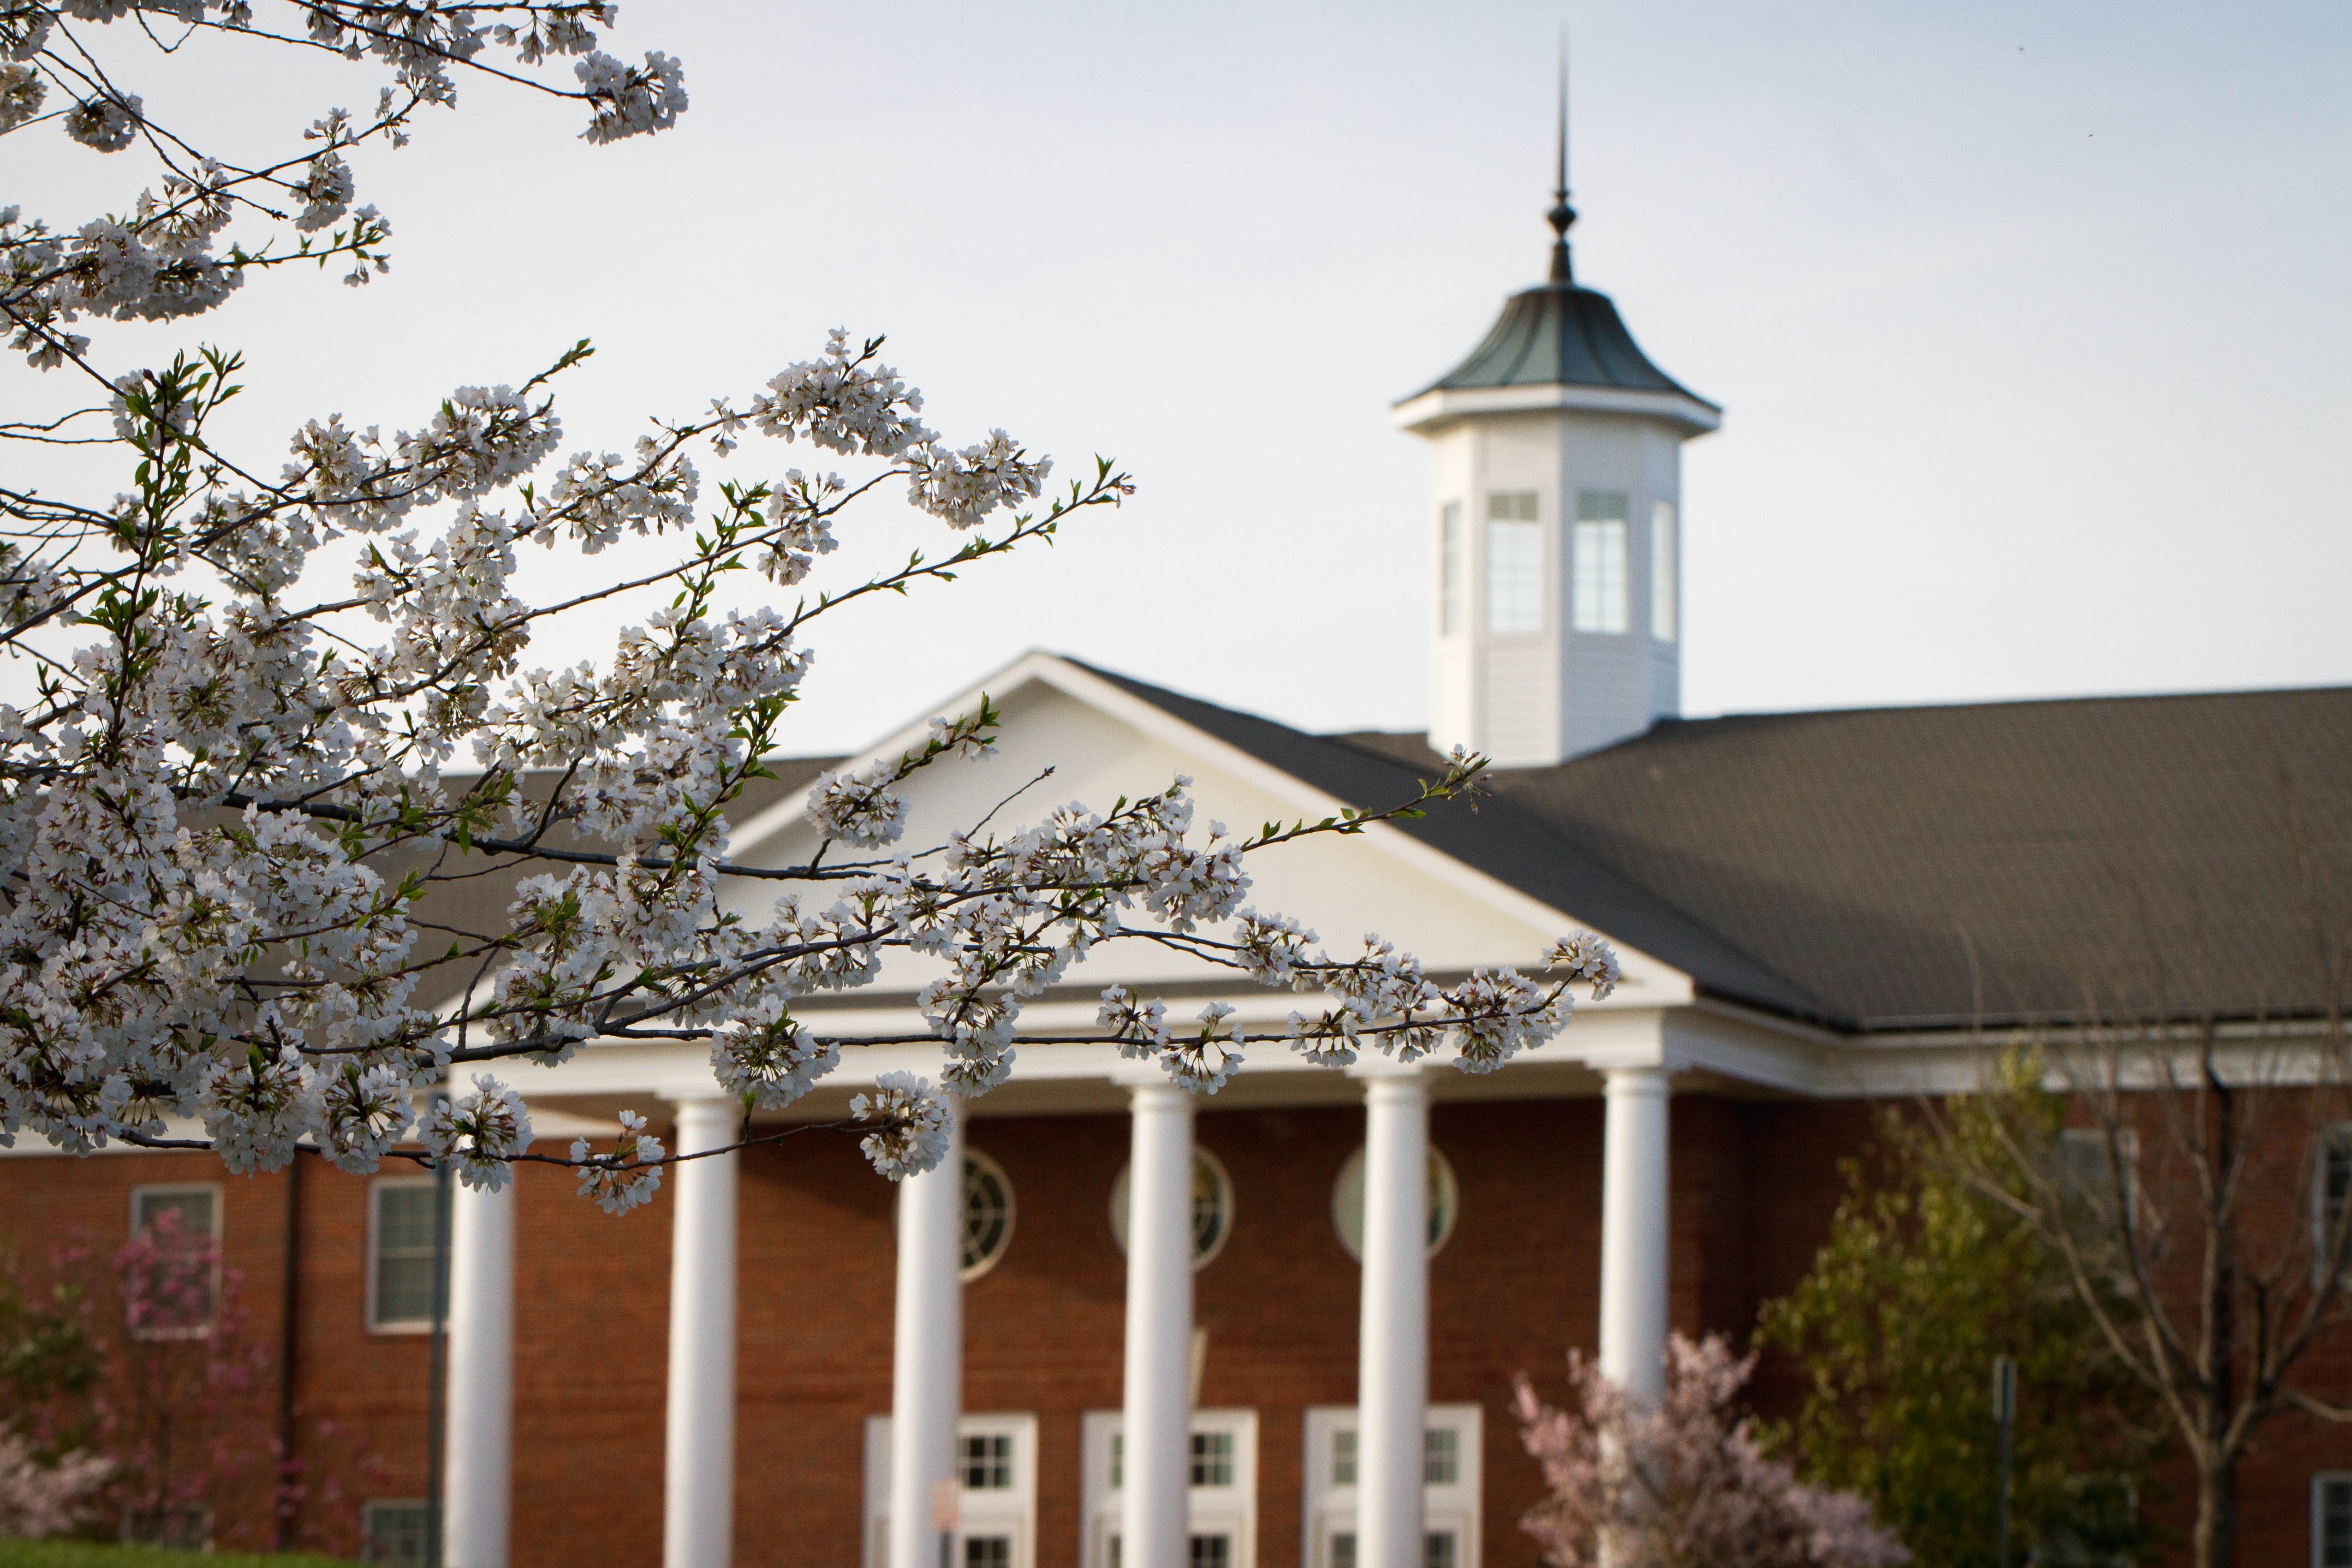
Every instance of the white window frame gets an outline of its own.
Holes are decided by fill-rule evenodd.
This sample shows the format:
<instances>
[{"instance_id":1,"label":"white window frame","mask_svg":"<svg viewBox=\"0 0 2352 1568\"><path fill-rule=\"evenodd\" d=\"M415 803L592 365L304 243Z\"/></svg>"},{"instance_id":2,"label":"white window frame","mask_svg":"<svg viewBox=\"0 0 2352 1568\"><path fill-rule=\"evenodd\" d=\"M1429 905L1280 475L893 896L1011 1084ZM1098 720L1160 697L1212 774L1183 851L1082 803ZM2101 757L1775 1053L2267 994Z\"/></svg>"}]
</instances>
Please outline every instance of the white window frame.
<instances>
[{"instance_id":1,"label":"white window frame","mask_svg":"<svg viewBox=\"0 0 2352 1568\"><path fill-rule=\"evenodd\" d=\"M202 1325L183 1329L137 1331L134 1337L144 1342L209 1337L217 1322L223 1285L224 1189L218 1182L136 1184L130 1191L128 1234L134 1240L142 1234L147 1223L142 1216L142 1201L149 1197L206 1194L211 1199L209 1237L213 1248L209 1313Z\"/></svg>"},{"instance_id":2,"label":"white window frame","mask_svg":"<svg viewBox=\"0 0 2352 1568\"><path fill-rule=\"evenodd\" d=\"M1457 500L1443 502L1439 510L1438 615L1438 635L1442 637L1454 637L1465 630L1465 606L1467 577L1467 542L1464 504Z\"/></svg>"},{"instance_id":3,"label":"white window frame","mask_svg":"<svg viewBox=\"0 0 2352 1568\"><path fill-rule=\"evenodd\" d=\"M1005 1196L1005 1216L1003 1235L995 1252L968 1264L960 1263L960 1279L968 1283L985 1276L1002 1262L1014 1238L1018 1216L1017 1197L1013 1184L999 1161L981 1151L968 1147L964 1152L963 1194L964 1212L968 1213L969 1190L976 1170L993 1176ZM960 1226L960 1259L962 1236Z\"/></svg>"},{"instance_id":4,"label":"white window frame","mask_svg":"<svg viewBox=\"0 0 2352 1568\"><path fill-rule=\"evenodd\" d=\"M958 1421L959 1461L962 1438L980 1436L1011 1436L1012 1486L1003 1489L973 1489L962 1486L961 1463L958 1468L959 1518L951 1546L951 1564L961 1568L968 1536L1010 1536L1013 1542L1013 1568L1033 1568L1035 1561L1037 1419L1033 1412L965 1414ZM891 1482L891 1416L869 1415L865 1425L865 1528L862 1532L864 1568L887 1568Z\"/></svg>"},{"instance_id":5,"label":"white window frame","mask_svg":"<svg viewBox=\"0 0 2352 1568\"><path fill-rule=\"evenodd\" d=\"M404 1561L369 1555L373 1534L371 1521L379 1510L429 1510L425 1528L430 1529L429 1500L425 1499L372 1499L362 1501L361 1510L360 1562L366 1563ZM421 1568L429 1558L429 1552L415 1560L415 1568Z\"/></svg>"},{"instance_id":6,"label":"white window frame","mask_svg":"<svg viewBox=\"0 0 2352 1568\"><path fill-rule=\"evenodd\" d=\"M1193 1436L1223 1432L1234 1443L1233 1479L1229 1485L1188 1488L1187 1535L1223 1533L1233 1542L1232 1568L1255 1568L1258 1446L1257 1413L1253 1407L1194 1410L1189 1429ZM1082 1419L1082 1499L1079 1561L1083 1568L1109 1568L1112 1539L1119 1533L1123 1488L1112 1484L1112 1442L1123 1433L1123 1411L1087 1411Z\"/></svg>"},{"instance_id":7,"label":"white window frame","mask_svg":"<svg viewBox=\"0 0 2352 1568\"><path fill-rule=\"evenodd\" d=\"M2326 1488L2333 1484L2346 1488L2347 1515L2352 1515L2352 1471L2319 1471L2312 1476L2310 1497L2310 1568L2330 1568L2325 1556Z\"/></svg>"},{"instance_id":8,"label":"white window frame","mask_svg":"<svg viewBox=\"0 0 2352 1568\"><path fill-rule=\"evenodd\" d=\"M1588 636L1622 636L1630 630L1632 584L1630 498L1626 492L1614 490L1579 491L1576 519L1564 529L1570 555L1568 621L1572 633ZM1606 562L1607 547L1613 543L1614 563Z\"/></svg>"},{"instance_id":9,"label":"white window frame","mask_svg":"<svg viewBox=\"0 0 2352 1568\"><path fill-rule=\"evenodd\" d=\"M1301 1562L1305 1568L1333 1568L1332 1538L1356 1531L1358 1494L1355 1485L1334 1480L1335 1436L1358 1430L1358 1409L1353 1406L1313 1406L1305 1413L1302 1460L1302 1517ZM1456 1568L1478 1568L1482 1548L1483 1407L1476 1404L1429 1405L1425 1414L1425 1430L1454 1433L1457 1461L1454 1481L1423 1485L1424 1533L1453 1532L1457 1542Z\"/></svg>"},{"instance_id":10,"label":"white window frame","mask_svg":"<svg viewBox=\"0 0 2352 1568\"><path fill-rule=\"evenodd\" d=\"M1195 1245L1192 1266L1196 1273L1216 1258L1229 1242L1236 1222L1237 1201L1232 1178L1220 1159L1211 1151L1196 1142L1192 1152L1195 1174L1205 1168L1222 1199L1223 1225L1206 1250ZM1123 1165L1114 1181L1108 1203L1108 1218L1116 1246L1123 1258L1127 1254L1131 1163ZM1188 1219L1192 1212L1188 1204Z\"/></svg>"},{"instance_id":11,"label":"white window frame","mask_svg":"<svg viewBox=\"0 0 2352 1568\"><path fill-rule=\"evenodd\" d=\"M363 1310L366 1331L373 1334L399 1335L431 1333L432 1315L417 1319L380 1320L377 1315L380 1251L380 1194L386 1190L436 1189L439 1184L434 1176L418 1177L387 1177L372 1180L369 1186Z\"/></svg>"},{"instance_id":12,"label":"white window frame","mask_svg":"<svg viewBox=\"0 0 2352 1568\"><path fill-rule=\"evenodd\" d=\"M1360 1210L1364 1201L1362 1177L1367 1148L1360 1143L1343 1163L1331 1189L1330 1215L1336 1236L1351 1259L1361 1263L1360 1235L1362 1225ZM1449 1241L1459 1219L1461 1204L1459 1182L1448 1158L1433 1144L1428 1147L1428 1180L1426 1184L1431 1218L1443 1221L1427 1243L1426 1256L1434 1258ZM1351 1173L1355 1176L1356 1241L1349 1240L1348 1191Z\"/></svg>"},{"instance_id":13,"label":"white window frame","mask_svg":"<svg viewBox=\"0 0 2352 1568\"><path fill-rule=\"evenodd\" d=\"M2352 1122L2324 1123L2315 1142L2314 1156L2316 1165L2312 1191L2310 1224L2314 1249L2313 1274L2315 1282L2324 1271L2329 1225L2327 1184L2329 1160L2340 1152L2352 1165ZM2342 1277L2352 1281L2352 1264L2348 1264ZM2346 1203L2352 1204L2352 1189L2347 1189Z\"/></svg>"},{"instance_id":14,"label":"white window frame","mask_svg":"<svg viewBox=\"0 0 2352 1568\"><path fill-rule=\"evenodd\" d=\"M1483 536L1481 613L1484 629L1490 637L1542 636L1547 627L1547 545L1540 490L1488 491ZM1506 565L1528 553L1524 577L1502 575ZM1514 612L1526 610L1526 616L1502 614L1497 605ZM1512 591L1507 595L1496 591L1507 585Z\"/></svg>"},{"instance_id":15,"label":"white window frame","mask_svg":"<svg viewBox=\"0 0 2352 1568\"><path fill-rule=\"evenodd\" d=\"M1676 501L1654 498L1652 510L1650 574L1651 578L1651 634L1654 640L1670 645L1678 641L1679 514Z\"/></svg>"}]
</instances>

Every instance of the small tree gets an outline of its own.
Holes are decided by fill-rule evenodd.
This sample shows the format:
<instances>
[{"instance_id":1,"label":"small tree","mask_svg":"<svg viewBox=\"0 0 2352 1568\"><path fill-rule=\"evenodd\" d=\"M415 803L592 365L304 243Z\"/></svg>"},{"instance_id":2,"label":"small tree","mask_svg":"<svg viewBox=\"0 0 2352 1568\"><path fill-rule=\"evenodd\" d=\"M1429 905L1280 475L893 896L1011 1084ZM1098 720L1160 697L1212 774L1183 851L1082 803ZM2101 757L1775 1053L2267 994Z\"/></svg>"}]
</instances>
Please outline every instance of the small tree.
<instances>
[{"instance_id":1,"label":"small tree","mask_svg":"<svg viewBox=\"0 0 2352 1568\"><path fill-rule=\"evenodd\" d=\"M2112 973L2084 976L2078 1017L2025 1028L1966 1116L1930 1107L1939 1152L1956 1176L2014 1216L2045 1247L2118 1365L2147 1389L2176 1435L2194 1473L2196 1568L2230 1568L2237 1560L2236 1471L2267 1424L2285 1414L2352 1423L2352 1412L2315 1373L2313 1352L2352 1326L2352 1038L2346 1025L2352 987L2352 810L2341 777L2299 775L2282 759L2275 799L2246 804L2236 853L2270 884L2263 909L2214 905L2200 882L2161 874L2160 847L2141 849L2151 868L2126 879L2116 925L2123 937ZM2216 973L2215 957L2252 930L2266 950ZM2052 1144L2044 1077L2077 1123Z\"/></svg>"},{"instance_id":2,"label":"small tree","mask_svg":"<svg viewBox=\"0 0 2352 1568\"><path fill-rule=\"evenodd\" d=\"M1952 1173L1918 1123L1889 1110L1874 1157L1847 1163L1848 1190L1810 1271L1790 1294L1763 1308L1758 1342L1790 1354L1805 1377L1804 1405L1793 1423L1766 1432L1767 1448L1796 1455L1806 1480L1858 1493L1920 1560L1948 1568L1991 1568L1997 1561L1997 1432L1990 1384L1996 1356L2017 1360L2021 1394L2014 1434L2012 1531L2035 1563L2125 1563L2151 1557L2158 1543L2142 1509L2163 1430L2152 1396L2117 1363L2060 1262L2013 1214ZM1990 1169L1999 1152L1981 1106L1956 1107L1952 1134L1975 1140ZM2038 1098L2042 1149L2056 1139L2061 1106L2054 1096ZM2024 1191L2025 1174L2011 1171L2009 1190Z\"/></svg>"},{"instance_id":3,"label":"small tree","mask_svg":"<svg viewBox=\"0 0 2352 1568\"><path fill-rule=\"evenodd\" d=\"M269 1449L261 1394L266 1385L269 1349L250 1332L238 1272L225 1266L211 1235L188 1229L178 1211L166 1211L114 1253L110 1268L120 1297L122 1329L110 1385L106 1445L120 1467L115 1487L128 1538L190 1548L209 1546L222 1489L256 1469Z\"/></svg>"},{"instance_id":4,"label":"small tree","mask_svg":"<svg viewBox=\"0 0 2352 1568\"><path fill-rule=\"evenodd\" d=\"M1800 1483L1789 1465L1766 1457L1734 1403L1754 1369L1755 1357L1737 1358L1719 1335L1696 1344L1677 1333L1669 1343L1666 1392L1653 1409L1639 1406L1577 1351L1569 1355L1573 1405L1565 1410L1544 1405L1524 1373L1515 1383L1524 1443L1541 1466L1550 1495L1522 1521L1558 1568L1877 1568L1909 1562L1909 1552L1874 1523L1864 1499Z\"/></svg>"},{"instance_id":5,"label":"small tree","mask_svg":"<svg viewBox=\"0 0 2352 1568\"><path fill-rule=\"evenodd\" d=\"M1487 1071L1564 1025L1573 980L1607 991L1615 962L1590 934L1560 942L1548 980L1498 967L1442 987L1384 942L1331 958L1292 920L1248 907L1248 856L1307 836L1349 833L1471 790L1484 760L1462 755L1414 798L1311 822L1195 829L1189 780L1093 812L1078 804L902 847L910 777L990 749L998 714L984 699L901 754L818 782L808 810L824 840L802 865L743 864L730 854L729 815L780 744L824 617L843 605L938 585L1125 499L1133 487L1108 460L1055 495L1048 463L1001 430L958 447L922 424L920 395L880 359L881 339L845 332L764 383L567 458L552 388L590 357L584 340L506 384L460 386L403 429L377 425L364 364L300 427L255 447L226 415L249 369L230 349L155 341L244 289L331 260L362 284L383 270L390 223L358 194L370 165L470 87L515 87L585 108L591 144L662 132L688 109L682 65L656 50L632 66L596 47L614 7L569 0L455 5L436 0L0 0L0 137L36 137L80 180L87 205L54 223L0 208L0 314L16 363L0 500L0 1143L22 1128L78 1152L114 1141L217 1150L236 1171L277 1169L306 1150L355 1173L415 1156L495 1188L520 1158L578 1168L583 1192L616 1211L645 1202L671 1159L633 1112L614 1150L535 1151L522 1097L481 1068L561 1063L594 1038L694 1041L748 1112L792 1104L866 1037L821 1034L794 1013L799 999L873 981L886 954L937 963L914 1037L943 1050L940 1082L898 1074L852 1103L868 1156L894 1178L941 1157L950 1100L1001 1083L1023 1040L1093 1039L1212 1092L1242 1061L1225 1003L1180 1025L1160 1001L1112 987L1093 1027L1024 1031L1023 1006L1099 947L1147 943L1271 986L1324 993L1283 1031L1288 1047L1334 1065L1368 1047L1411 1059L1451 1042L1466 1070ZM236 94L265 119L284 82L266 53L346 58L380 74L373 109L294 114L266 152L231 146L162 107ZM821 568L861 502L893 489L929 531L898 568L861 579ZM515 887L509 906L455 928L419 916L431 892L485 877ZM844 468L751 471L737 448L753 438L796 445ZM533 668L531 643L556 627L601 637L604 658ZM399 1154L417 1090L473 1077L416 1126L422 1155ZM141 161L145 190L100 184L110 157ZM525 562L598 556L584 580Z\"/></svg>"}]
</instances>

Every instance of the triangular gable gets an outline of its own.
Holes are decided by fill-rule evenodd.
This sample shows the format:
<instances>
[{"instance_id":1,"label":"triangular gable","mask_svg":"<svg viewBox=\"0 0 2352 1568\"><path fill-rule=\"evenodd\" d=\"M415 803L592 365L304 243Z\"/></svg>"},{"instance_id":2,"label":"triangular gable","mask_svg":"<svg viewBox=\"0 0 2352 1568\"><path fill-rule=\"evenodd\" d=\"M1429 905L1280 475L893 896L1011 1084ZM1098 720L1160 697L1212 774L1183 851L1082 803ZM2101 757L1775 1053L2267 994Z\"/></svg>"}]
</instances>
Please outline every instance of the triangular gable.
<instances>
[{"instance_id":1,"label":"triangular gable","mask_svg":"<svg viewBox=\"0 0 2352 1568\"><path fill-rule=\"evenodd\" d=\"M1140 695L1121 680L1053 654L1035 652L1000 669L843 764L856 770L922 745L932 720L970 712L985 692L1008 716L1000 755L980 763L944 761L910 781L908 849L929 847L947 822L971 823L1044 764L1062 771L999 811L992 826L1019 826L1075 797L1100 811L1118 795L1163 788L1176 772L1195 776L1201 825L1222 814L1238 835L1266 818L1318 820L1342 811L1410 800L1416 785L1406 769L1377 782L1384 799L1347 799ZM1360 834L1283 847L1253 858L1254 904L1297 915L1317 928L1334 957L1348 954L1370 928L1421 956L1436 976L1480 964L1511 963L1533 973L1551 939L1591 923L1617 943L1628 979L1617 1004L1650 1007L1691 1000L1692 977L1600 922L1589 921L1391 824L1373 824ZM814 845L803 793L746 821L733 834L734 858L747 864L785 865L804 859ZM1106 952L1071 979L1106 983L1166 970L1165 963L1136 964ZM1436 806L1433 814L1468 814L1467 805ZM1329 743L1286 731L1314 746Z\"/></svg>"}]
</instances>

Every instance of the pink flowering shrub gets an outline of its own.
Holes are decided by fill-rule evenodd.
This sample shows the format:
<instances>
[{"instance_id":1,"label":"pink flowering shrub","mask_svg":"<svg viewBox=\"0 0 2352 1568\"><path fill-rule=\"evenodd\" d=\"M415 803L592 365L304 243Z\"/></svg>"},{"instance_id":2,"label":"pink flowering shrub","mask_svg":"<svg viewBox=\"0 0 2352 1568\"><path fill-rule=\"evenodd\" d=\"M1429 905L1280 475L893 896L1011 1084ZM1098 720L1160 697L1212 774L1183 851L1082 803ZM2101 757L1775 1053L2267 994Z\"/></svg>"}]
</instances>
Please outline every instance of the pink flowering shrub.
<instances>
[{"instance_id":1,"label":"pink flowering shrub","mask_svg":"<svg viewBox=\"0 0 2352 1568\"><path fill-rule=\"evenodd\" d=\"M1695 1343L1677 1333L1669 1347L1665 1394L1654 1408L1643 1409L1577 1351L1568 1357L1573 1408L1544 1405L1524 1373L1515 1383L1525 1447L1540 1463L1550 1495L1521 1521L1556 1568L1598 1568L1605 1553L1610 1568L1892 1568L1911 1557L1888 1531L1876 1528L1862 1498L1801 1484L1789 1466L1765 1458L1733 1404L1753 1371L1756 1357L1736 1358L1720 1335Z\"/></svg>"}]
</instances>

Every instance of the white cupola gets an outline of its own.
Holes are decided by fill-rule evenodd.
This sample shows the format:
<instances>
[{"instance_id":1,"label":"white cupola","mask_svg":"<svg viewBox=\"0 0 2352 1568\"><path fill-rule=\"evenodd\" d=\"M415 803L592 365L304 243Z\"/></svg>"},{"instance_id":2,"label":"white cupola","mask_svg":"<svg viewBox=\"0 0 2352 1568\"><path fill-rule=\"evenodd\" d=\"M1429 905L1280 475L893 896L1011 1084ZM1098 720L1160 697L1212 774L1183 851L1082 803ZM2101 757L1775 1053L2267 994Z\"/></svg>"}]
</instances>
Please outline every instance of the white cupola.
<instances>
[{"instance_id":1,"label":"white cupola","mask_svg":"<svg viewBox=\"0 0 2352 1568\"><path fill-rule=\"evenodd\" d=\"M1483 342L1450 374L1394 406L1396 424L1430 440L1433 457L1435 628L1430 743L1442 752L1461 744L1505 767L1549 765L1639 733L1680 710L1681 444L1720 426L1721 409L1667 377L1643 354L1607 296L1574 284L1567 234L1576 216L1568 201L1564 101L1558 184L1549 218L1555 234L1549 281L1512 297Z\"/></svg>"}]
</instances>

